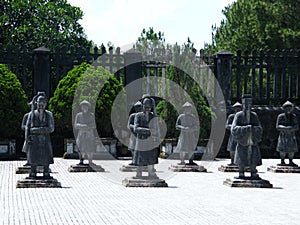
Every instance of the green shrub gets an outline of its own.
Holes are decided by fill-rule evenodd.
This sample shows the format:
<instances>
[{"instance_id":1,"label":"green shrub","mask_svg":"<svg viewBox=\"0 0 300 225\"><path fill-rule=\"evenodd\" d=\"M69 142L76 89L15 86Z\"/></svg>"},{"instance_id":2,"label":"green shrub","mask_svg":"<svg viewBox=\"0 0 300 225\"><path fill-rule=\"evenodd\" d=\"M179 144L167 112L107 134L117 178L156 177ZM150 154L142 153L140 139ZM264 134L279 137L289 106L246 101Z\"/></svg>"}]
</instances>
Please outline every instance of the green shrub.
<instances>
[{"instance_id":1,"label":"green shrub","mask_svg":"<svg viewBox=\"0 0 300 225\"><path fill-rule=\"evenodd\" d=\"M54 96L50 99L49 108L53 113L57 129L69 137L72 133L72 107L76 112L80 109L74 109L75 105L79 106L79 102L85 99L89 101L92 105L96 103L95 115L98 132L101 137L113 137L113 131L110 117L111 113L111 108L115 98L122 89L123 87L121 83L108 71L101 67L95 68L86 63L82 63L82 64L72 69L59 83L57 88L54 93ZM105 84L98 96L97 91L101 89L101 84ZM80 96L76 101L73 106L73 101L75 96Z\"/></svg>"},{"instance_id":2,"label":"green shrub","mask_svg":"<svg viewBox=\"0 0 300 225\"><path fill-rule=\"evenodd\" d=\"M23 89L20 82L15 74L9 71L6 65L0 64L0 119L1 123L0 130L0 139L4 139L15 138L22 134L21 126L22 120L24 114L30 110L27 104L27 98Z\"/></svg>"}]
</instances>

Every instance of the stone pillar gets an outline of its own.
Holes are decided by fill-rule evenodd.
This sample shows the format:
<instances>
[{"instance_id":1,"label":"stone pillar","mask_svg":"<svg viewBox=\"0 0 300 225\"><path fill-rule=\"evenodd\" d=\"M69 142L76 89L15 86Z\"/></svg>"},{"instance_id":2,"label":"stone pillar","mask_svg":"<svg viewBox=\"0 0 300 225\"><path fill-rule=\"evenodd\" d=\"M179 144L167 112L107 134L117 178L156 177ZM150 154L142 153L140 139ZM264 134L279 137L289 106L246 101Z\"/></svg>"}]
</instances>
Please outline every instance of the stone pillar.
<instances>
[{"instance_id":1,"label":"stone pillar","mask_svg":"<svg viewBox=\"0 0 300 225\"><path fill-rule=\"evenodd\" d=\"M142 84L141 80L137 80L141 78L142 78L142 54L138 51L134 49L130 49L130 50L124 53L125 67L125 86L127 97L127 102L128 110L130 110L133 105L142 97ZM130 83L135 81L135 85L130 84Z\"/></svg>"},{"instance_id":2,"label":"stone pillar","mask_svg":"<svg viewBox=\"0 0 300 225\"><path fill-rule=\"evenodd\" d=\"M214 57L215 59L215 74L220 86L223 93L227 109L231 104L231 94L232 74L232 62L233 54L225 50L222 50L217 53L216 53Z\"/></svg>"},{"instance_id":3,"label":"stone pillar","mask_svg":"<svg viewBox=\"0 0 300 225\"><path fill-rule=\"evenodd\" d=\"M39 91L43 91L45 92L47 97L49 98L50 92L50 50L44 47L43 47L38 48L33 50L34 56L34 62L33 81L33 96Z\"/></svg>"}]
</instances>

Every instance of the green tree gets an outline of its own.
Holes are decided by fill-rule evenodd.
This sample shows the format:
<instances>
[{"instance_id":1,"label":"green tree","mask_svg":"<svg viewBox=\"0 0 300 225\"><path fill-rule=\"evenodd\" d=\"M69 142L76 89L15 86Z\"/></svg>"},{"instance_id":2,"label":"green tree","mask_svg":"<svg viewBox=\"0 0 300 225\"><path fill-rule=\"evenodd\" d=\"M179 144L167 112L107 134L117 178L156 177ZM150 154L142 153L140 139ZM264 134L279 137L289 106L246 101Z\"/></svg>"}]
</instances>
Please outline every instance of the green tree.
<instances>
[{"instance_id":1,"label":"green tree","mask_svg":"<svg viewBox=\"0 0 300 225\"><path fill-rule=\"evenodd\" d=\"M285 49L300 48L300 1L288 0L262 0L258 1L254 0L238 0L228 6L222 11L226 18L221 21L221 25L218 27L213 27L213 31L212 38L213 42L211 46L207 46L207 48L212 48L216 51L224 49L234 52L238 49L244 50L249 49L263 50L268 49Z\"/></svg>"},{"instance_id":2,"label":"green tree","mask_svg":"<svg viewBox=\"0 0 300 225\"><path fill-rule=\"evenodd\" d=\"M113 137L113 131L111 123L111 109L115 98L123 88L122 84L108 71L101 67L95 68L86 63L82 63L82 64L72 69L59 83L54 93L54 95L49 102L49 108L53 113L57 130L68 136L72 136L72 111L78 111L80 110L73 107L78 106L82 100L88 100L92 105L96 105L95 111L95 115L98 132L101 137ZM99 89L102 91L98 94Z\"/></svg>"},{"instance_id":3,"label":"green tree","mask_svg":"<svg viewBox=\"0 0 300 225\"><path fill-rule=\"evenodd\" d=\"M0 41L4 46L16 44L22 45L27 44L30 50L41 46L45 46L52 49L56 46L60 46L63 45L68 47L72 46L77 46L92 47L92 42L87 40L87 36L85 35L83 27L78 22L83 16L82 10L78 7L71 6L66 0L59 0L55 1L49 0L6 0L4 1L0 1L0 9L1 13L0 18Z\"/></svg>"},{"instance_id":4,"label":"green tree","mask_svg":"<svg viewBox=\"0 0 300 225\"><path fill-rule=\"evenodd\" d=\"M15 138L22 134L21 126L22 120L24 114L30 110L27 104L27 98L23 89L22 88L21 84L17 78L16 75L9 71L5 65L1 64L0 65L0 121L2 121L0 128L0 139L11 138Z\"/></svg>"}]
</instances>

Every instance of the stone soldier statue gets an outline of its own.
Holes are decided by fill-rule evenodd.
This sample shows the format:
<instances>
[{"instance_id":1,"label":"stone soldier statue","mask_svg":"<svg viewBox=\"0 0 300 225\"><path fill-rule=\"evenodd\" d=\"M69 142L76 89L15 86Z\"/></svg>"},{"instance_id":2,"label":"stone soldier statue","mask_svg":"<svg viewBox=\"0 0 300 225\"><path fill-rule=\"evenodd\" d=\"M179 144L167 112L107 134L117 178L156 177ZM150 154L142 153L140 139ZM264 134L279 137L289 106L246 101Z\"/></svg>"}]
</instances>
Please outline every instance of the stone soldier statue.
<instances>
[{"instance_id":1,"label":"stone soldier statue","mask_svg":"<svg viewBox=\"0 0 300 225\"><path fill-rule=\"evenodd\" d=\"M291 112L293 112L294 106L295 105L288 101L282 105L282 108L286 111L283 113L279 114L277 120L276 125L276 129L281 132L280 133L278 139L277 148L276 150L280 153L281 163L277 165L282 166L286 165L285 163L285 159L286 155L288 155L289 161L289 166L298 166L293 162L294 154L294 153L298 151L297 142L296 136L295 133L299 128L297 118L295 114Z\"/></svg>"},{"instance_id":2,"label":"stone soldier statue","mask_svg":"<svg viewBox=\"0 0 300 225\"><path fill-rule=\"evenodd\" d=\"M51 178L49 172L49 165L54 163L53 158L52 147L50 137L50 133L54 132L54 121L51 111L46 110L47 100L44 95L37 96L37 109L31 111L29 115L27 120L26 127L28 134L26 139L28 147L27 150L28 163L31 165L31 171L29 177L34 178L36 177L37 170L37 166L43 166L43 176L46 178Z\"/></svg>"},{"instance_id":3,"label":"stone soldier statue","mask_svg":"<svg viewBox=\"0 0 300 225\"><path fill-rule=\"evenodd\" d=\"M92 154L96 151L95 134L96 130L95 117L93 113L89 111L89 109L91 105L88 101L84 100L80 103L81 111L82 112L77 113L75 118L74 127L77 131L76 139L76 143L78 147L79 151L80 161L79 165L83 165L84 157L87 156L89 164L91 165L92 163Z\"/></svg>"},{"instance_id":4,"label":"stone soldier statue","mask_svg":"<svg viewBox=\"0 0 300 225\"><path fill-rule=\"evenodd\" d=\"M234 118L231 129L231 132L237 143L235 158L235 164L237 164L239 168L239 175L237 178L242 179L246 178L245 177L244 173L245 167L249 166L251 174L251 179L260 179L257 173L256 166L261 165L261 157L260 150L258 144L262 138L262 127L260 122L256 113L251 111L252 101L251 95L244 95L242 99L243 110L237 113Z\"/></svg>"},{"instance_id":5,"label":"stone soldier statue","mask_svg":"<svg viewBox=\"0 0 300 225\"><path fill-rule=\"evenodd\" d=\"M180 153L180 161L179 165L185 165L185 158L188 154L189 164L195 164L193 161L194 150L196 149L198 141L199 133L199 125L197 117L192 113L192 104L188 102L187 102L183 105L184 113L179 115L176 122L176 129L181 130L180 135L178 140L177 147Z\"/></svg>"},{"instance_id":6,"label":"stone soldier statue","mask_svg":"<svg viewBox=\"0 0 300 225\"><path fill-rule=\"evenodd\" d=\"M30 111L23 116L21 127L21 128L25 133L25 138L24 143L22 148L22 152L26 153L27 156L28 148L28 141L27 143L28 130L26 128L27 121L30 113ZM39 96L44 96L45 98L45 92L38 92L36 96L34 96L32 101L29 103L27 104L31 107L31 111L34 111L36 108L36 101ZM27 163L23 166L27 166L29 165L28 160Z\"/></svg>"},{"instance_id":7,"label":"stone soldier statue","mask_svg":"<svg viewBox=\"0 0 300 225\"><path fill-rule=\"evenodd\" d=\"M131 132L130 138L129 141L128 150L131 151L133 157L134 154L134 151L136 143L136 136L137 136L135 132L134 131L134 119L137 113L142 111L142 103L139 101L135 103L134 108L135 112L130 114L127 125L127 127ZM131 164L132 166L132 163Z\"/></svg>"},{"instance_id":8,"label":"stone soldier statue","mask_svg":"<svg viewBox=\"0 0 300 225\"><path fill-rule=\"evenodd\" d=\"M227 146L227 151L231 152L230 153L231 163L227 165L232 166L236 165L234 163L235 152L237 144L237 143L232 134L230 132L230 134ZM234 119L235 114L240 111L242 110L242 105L238 102L236 102L232 107L234 111L234 113L230 114L227 119L226 125L226 129L230 131L231 132L232 123Z\"/></svg>"},{"instance_id":9,"label":"stone soldier statue","mask_svg":"<svg viewBox=\"0 0 300 225\"><path fill-rule=\"evenodd\" d=\"M148 166L148 177L156 177L156 173L154 171L154 164L158 164L158 156L157 147L159 143L156 142L159 137L159 127L157 126L158 122L156 120L158 119L151 110L152 106L152 100L149 98L145 98L142 103L143 107L143 111L136 114L134 121L134 132L137 134L136 145L133 158L133 163L137 168L137 172L136 176L141 178L142 174L142 166Z\"/></svg>"}]
</instances>

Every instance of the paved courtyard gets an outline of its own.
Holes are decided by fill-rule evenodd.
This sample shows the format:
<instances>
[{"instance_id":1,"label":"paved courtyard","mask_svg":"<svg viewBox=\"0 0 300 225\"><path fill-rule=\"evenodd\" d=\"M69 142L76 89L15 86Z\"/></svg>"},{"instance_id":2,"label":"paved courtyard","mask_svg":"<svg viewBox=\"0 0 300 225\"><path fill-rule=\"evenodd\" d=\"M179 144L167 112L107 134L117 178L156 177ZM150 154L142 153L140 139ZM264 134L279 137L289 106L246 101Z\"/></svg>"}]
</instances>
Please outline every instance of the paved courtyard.
<instances>
[{"instance_id":1,"label":"paved courtyard","mask_svg":"<svg viewBox=\"0 0 300 225\"><path fill-rule=\"evenodd\" d=\"M0 161L0 224L35 224L39 225L66 224L126 224L130 225L155 224L226 224L230 225L239 224L300 224L300 174L278 174L267 172L267 167L276 164L279 160L271 159L263 160L263 166L257 167L261 177L268 180L274 185L272 189L231 188L223 185L223 181L227 178L232 178L237 174L218 172L218 166L228 164L228 160L218 160L210 162L197 162L208 169L208 173L171 173L167 168L178 161L166 160L160 160L160 164L156 166L158 176L165 179L169 186L168 188L127 188L122 185L122 180L133 175L132 173L118 171L122 164L128 164L130 161L119 161L115 160L95 161L107 171L103 173L71 173L67 170L69 166L78 162L77 160L70 160L55 158L55 164L51 165L52 176L60 181L63 188L26 189L16 188L17 181L27 176L26 174L15 174L16 167L23 165L26 161ZM300 164L299 158L296 163Z\"/></svg>"}]
</instances>

